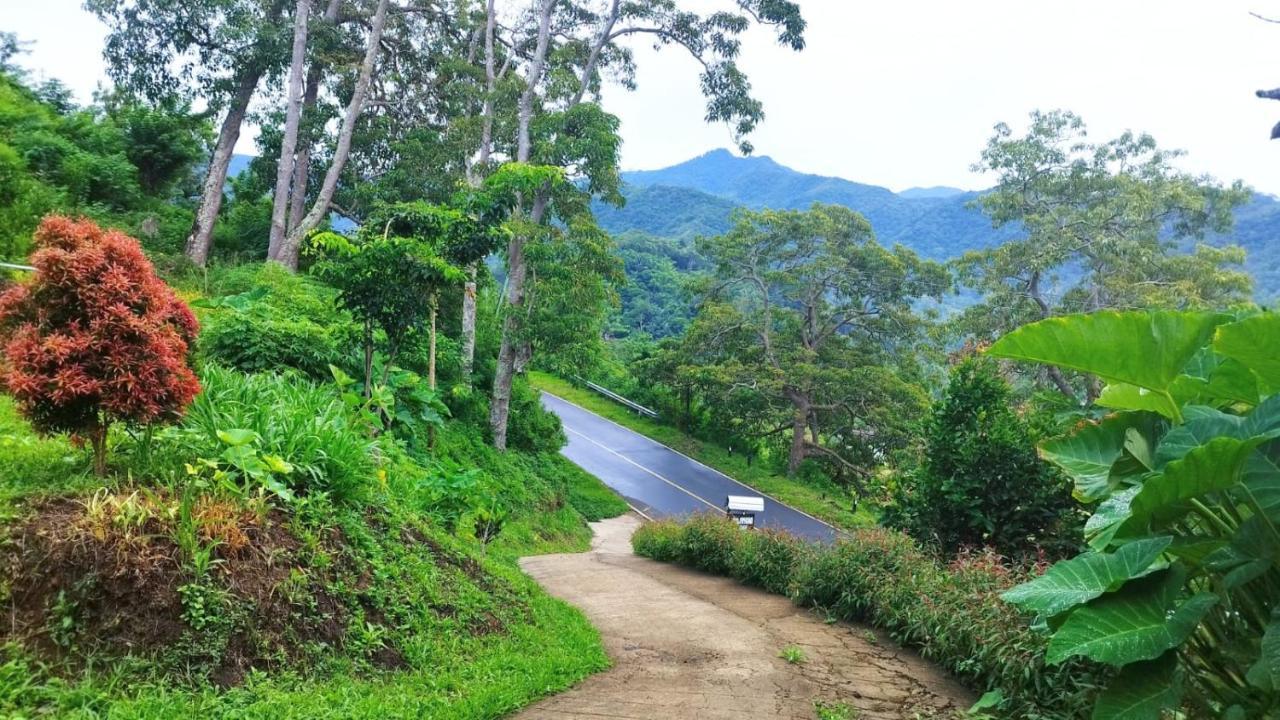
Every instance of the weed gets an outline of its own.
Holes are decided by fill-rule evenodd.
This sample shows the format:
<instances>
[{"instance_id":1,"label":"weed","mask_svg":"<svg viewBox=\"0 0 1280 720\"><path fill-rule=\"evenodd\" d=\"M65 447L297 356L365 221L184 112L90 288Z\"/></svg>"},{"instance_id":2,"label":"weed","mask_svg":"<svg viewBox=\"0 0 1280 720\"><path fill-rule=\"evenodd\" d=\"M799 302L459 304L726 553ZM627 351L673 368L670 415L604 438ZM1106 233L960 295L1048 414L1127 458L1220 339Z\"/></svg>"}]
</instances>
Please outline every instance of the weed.
<instances>
[{"instance_id":1,"label":"weed","mask_svg":"<svg viewBox=\"0 0 1280 720\"><path fill-rule=\"evenodd\" d=\"M783 659L790 664L801 664L807 662L808 658L803 649L794 645L789 645L779 653L779 657Z\"/></svg>"},{"instance_id":2,"label":"weed","mask_svg":"<svg viewBox=\"0 0 1280 720\"><path fill-rule=\"evenodd\" d=\"M855 720L860 717L860 711L856 708L842 701L825 701L819 700L814 702L814 707L818 720Z\"/></svg>"}]
</instances>

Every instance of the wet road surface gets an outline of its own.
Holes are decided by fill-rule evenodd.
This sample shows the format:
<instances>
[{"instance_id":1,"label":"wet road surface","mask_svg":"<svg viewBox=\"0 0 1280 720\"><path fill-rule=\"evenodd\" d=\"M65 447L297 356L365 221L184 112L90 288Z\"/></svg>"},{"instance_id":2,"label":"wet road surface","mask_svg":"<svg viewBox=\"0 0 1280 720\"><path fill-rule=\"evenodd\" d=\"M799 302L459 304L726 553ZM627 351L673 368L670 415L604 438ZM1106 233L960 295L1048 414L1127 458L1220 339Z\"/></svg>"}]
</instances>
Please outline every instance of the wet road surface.
<instances>
[{"instance_id":1,"label":"wet road surface","mask_svg":"<svg viewBox=\"0 0 1280 720\"><path fill-rule=\"evenodd\" d=\"M657 442L549 393L543 392L542 404L561 418L569 442L562 452L571 461L597 477L625 498L638 511L652 518L675 517L710 511L722 512L727 495L762 495L721 473ZM757 519L757 526L783 529L801 537L827 542L835 540L836 530L827 524L765 495L765 513Z\"/></svg>"}]
</instances>

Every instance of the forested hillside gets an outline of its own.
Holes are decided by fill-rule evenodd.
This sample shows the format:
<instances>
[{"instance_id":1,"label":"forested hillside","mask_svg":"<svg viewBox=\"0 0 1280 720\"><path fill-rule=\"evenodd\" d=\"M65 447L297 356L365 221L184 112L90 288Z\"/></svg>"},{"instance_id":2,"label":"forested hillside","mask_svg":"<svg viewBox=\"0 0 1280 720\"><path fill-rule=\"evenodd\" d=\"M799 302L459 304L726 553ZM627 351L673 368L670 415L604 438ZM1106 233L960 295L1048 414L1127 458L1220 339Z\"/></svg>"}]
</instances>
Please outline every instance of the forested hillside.
<instances>
[{"instance_id":1,"label":"forested hillside","mask_svg":"<svg viewBox=\"0 0 1280 720\"><path fill-rule=\"evenodd\" d=\"M724 232L730 225L729 216L735 208L807 209L814 202L843 205L861 213L870 221L879 241L887 245L902 243L926 258L942 261L956 258L968 251L989 248L1017 235L1016 228L993 229L991 220L972 204L979 194L947 188L917 189L896 193L881 187L797 172L766 157L739 157L722 148L663 170L623 172L627 202L622 209L601 205L595 209L601 226L614 234L636 231L660 237L684 238ZM1250 202L1237 210L1233 232L1208 236L1213 245L1239 244L1248 253L1245 267L1256 279L1256 296L1267 300L1280 292L1280 243L1280 200L1256 193Z\"/></svg>"}]
</instances>

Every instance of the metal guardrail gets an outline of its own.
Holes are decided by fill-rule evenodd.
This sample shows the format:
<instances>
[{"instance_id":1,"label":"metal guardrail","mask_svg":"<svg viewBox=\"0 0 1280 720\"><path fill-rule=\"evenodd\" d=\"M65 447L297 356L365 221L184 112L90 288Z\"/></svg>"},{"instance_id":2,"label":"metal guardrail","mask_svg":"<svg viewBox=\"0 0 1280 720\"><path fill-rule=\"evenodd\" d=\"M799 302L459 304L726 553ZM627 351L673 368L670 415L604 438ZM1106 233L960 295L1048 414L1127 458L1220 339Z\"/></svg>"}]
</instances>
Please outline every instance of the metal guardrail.
<instances>
[{"instance_id":1,"label":"metal guardrail","mask_svg":"<svg viewBox=\"0 0 1280 720\"><path fill-rule=\"evenodd\" d=\"M657 412L632 401L599 385L576 376L573 378L588 388L627 407L637 413L652 419L658 419L659 415Z\"/></svg>"}]
</instances>

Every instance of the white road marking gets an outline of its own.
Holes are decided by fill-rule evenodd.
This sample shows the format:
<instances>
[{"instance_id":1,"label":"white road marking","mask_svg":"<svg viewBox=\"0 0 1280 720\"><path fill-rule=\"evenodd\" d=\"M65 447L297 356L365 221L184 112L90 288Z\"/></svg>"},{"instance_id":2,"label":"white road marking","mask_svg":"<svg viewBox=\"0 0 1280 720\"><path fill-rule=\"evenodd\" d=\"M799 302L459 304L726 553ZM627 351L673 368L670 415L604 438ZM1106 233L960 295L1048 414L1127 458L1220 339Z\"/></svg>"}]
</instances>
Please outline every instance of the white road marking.
<instances>
[{"instance_id":1,"label":"white road marking","mask_svg":"<svg viewBox=\"0 0 1280 720\"><path fill-rule=\"evenodd\" d=\"M845 535L845 531L798 508L781 502L775 498L728 475L721 471L647 436L553 393L542 389L541 392L591 415L612 424L629 433L683 457L692 462L709 470L743 488L766 498L778 505L782 505L831 529L839 536ZM717 507L717 511L724 508Z\"/></svg>"},{"instance_id":2,"label":"white road marking","mask_svg":"<svg viewBox=\"0 0 1280 720\"><path fill-rule=\"evenodd\" d=\"M572 433L618 457L624 461L648 473L701 502L718 511L724 511L718 505L699 496L655 471L644 466L572 428L565 425L565 429Z\"/></svg>"}]
</instances>

